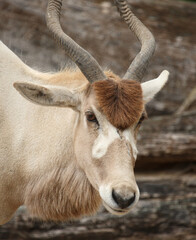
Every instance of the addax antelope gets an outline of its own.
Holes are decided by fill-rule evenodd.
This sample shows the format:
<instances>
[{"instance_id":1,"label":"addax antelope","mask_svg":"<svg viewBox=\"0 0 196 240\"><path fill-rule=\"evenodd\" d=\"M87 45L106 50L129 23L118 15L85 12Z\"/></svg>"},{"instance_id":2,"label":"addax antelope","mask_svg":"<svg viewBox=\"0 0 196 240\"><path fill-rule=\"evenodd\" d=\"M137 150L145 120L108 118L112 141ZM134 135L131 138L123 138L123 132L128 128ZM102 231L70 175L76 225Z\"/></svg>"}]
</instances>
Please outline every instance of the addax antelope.
<instances>
[{"instance_id":1,"label":"addax antelope","mask_svg":"<svg viewBox=\"0 0 196 240\"><path fill-rule=\"evenodd\" d=\"M19 206L25 205L32 215L44 220L53 220L62 221L76 218L96 212L102 202L111 213L121 215L128 213L133 206L138 202L139 192L134 175L134 167L137 155L136 138L138 130L142 121L145 117L145 105L159 92L166 82L169 74L165 69L158 78L143 83L139 83L144 75L149 61L153 54L155 47L155 41L153 35L133 13L125 0L115 0L116 5L122 17L140 41L141 45L141 50L135 58L122 79L110 71L104 72L93 57L63 32L59 22L59 18L62 0L49 0L46 17L48 27L65 52L78 67L78 70L67 70L52 74L38 72L27 66L10 50L1 41L0 46L0 179L0 224L6 223L13 215Z\"/></svg>"}]
</instances>

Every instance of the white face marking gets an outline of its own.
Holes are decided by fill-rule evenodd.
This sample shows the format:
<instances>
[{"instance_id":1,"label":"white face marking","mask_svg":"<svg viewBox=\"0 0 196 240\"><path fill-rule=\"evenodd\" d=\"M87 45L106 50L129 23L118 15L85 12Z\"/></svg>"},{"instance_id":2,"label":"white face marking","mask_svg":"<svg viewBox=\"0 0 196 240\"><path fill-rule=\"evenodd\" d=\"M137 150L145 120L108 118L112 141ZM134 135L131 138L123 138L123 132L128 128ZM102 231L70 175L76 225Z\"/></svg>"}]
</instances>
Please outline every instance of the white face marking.
<instances>
[{"instance_id":1,"label":"white face marking","mask_svg":"<svg viewBox=\"0 0 196 240\"><path fill-rule=\"evenodd\" d=\"M136 145L136 142L134 138L134 134L133 129L128 129L124 131L123 130L123 134L126 140L130 142L132 149L134 159L136 160L138 152Z\"/></svg>"},{"instance_id":2,"label":"white face marking","mask_svg":"<svg viewBox=\"0 0 196 240\"><path fill-rule=\"evenodd\" d=\"M108 123L104 132L102 129L99 129L99 135L95 141L93 145L92 152L92 157L96 159L98 159L102 157L106 154L108 148L115 139L120 138L119 134L117 133L117 129L114 127L108 122Z\"/></svg>"},{"instance_id":3,"label":"white face marking","mask_svg":"<svg viewBox=\"0 0 196 240\"><path fill-rule=\"evenodd\" d=\"M106 153L108 149L108 148L115 139L120 138L116 128L106 120L106 118L94 107L96 106L92 106L93 110L96 114L98 117L99 115L101 119L102 117L102 122L105 122L100 127L98 136L95 140L92 149L92 157L96 159L98 159L104 156Z\"/></svg>"},{"instance_id":4,"label":"white face marking","mask_svg":"<svg viewBox=\"0 0 196 240\"><path fill-rule=\"evenodd\" d=\"M99 130L99 134L93 145L92 152L92 157L96 159L98 159L102 157L106 154L107 151L109 146L118 138L120 138L120 136L116 128L112 125L106 120L105 119L104 130L101 127ZM132 149L133 156L135 160L136 160L138 152L136 145L136 142L134 138L134 130L131 128L128 129L123 131L123 135L128 142L130 142ZM93 105L93 110L96 114L96 112L100 114L100 113Z\"/></svg>"},{"instance_id":5,"label":"white face marking","mask_svg":"<svg viewBox=\"0 0 196 240\"><path fill-rule=\"evenodd\" d=\"M83 120L84 122L84 126L86 130L88 128L86 119L86 115Z\"/></svg>"}]
</instances>

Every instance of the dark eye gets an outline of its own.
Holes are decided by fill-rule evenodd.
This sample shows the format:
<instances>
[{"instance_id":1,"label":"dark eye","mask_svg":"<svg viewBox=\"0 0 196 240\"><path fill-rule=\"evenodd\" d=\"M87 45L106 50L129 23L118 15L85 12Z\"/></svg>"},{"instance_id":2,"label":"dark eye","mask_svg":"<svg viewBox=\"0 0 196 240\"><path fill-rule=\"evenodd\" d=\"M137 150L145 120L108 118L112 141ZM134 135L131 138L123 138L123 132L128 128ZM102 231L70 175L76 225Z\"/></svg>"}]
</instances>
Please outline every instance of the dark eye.
<instances>
[{"instance_id":1,"label":"dark eye","mask_svg":"<svg viewBox=\"0 0 196 240\"><path fill-rule=\"evenodd\" d=\"M146 120L146 115L143 113L139 120L137 124L137 126L141 125L141 123L142 123L145 118Z\"/></svg>"},{"instance_id":2,"label":"dark eye","mask_svg":"<svg viewBox=\"0 0 196 240\"><path fill-rule=\"evenodd\" d=\"M94 113L89 111L87 112L86 113L86 117L89 122L94 122L98 124L97 118L96 117Z\"/></svg>"}]
</instances>

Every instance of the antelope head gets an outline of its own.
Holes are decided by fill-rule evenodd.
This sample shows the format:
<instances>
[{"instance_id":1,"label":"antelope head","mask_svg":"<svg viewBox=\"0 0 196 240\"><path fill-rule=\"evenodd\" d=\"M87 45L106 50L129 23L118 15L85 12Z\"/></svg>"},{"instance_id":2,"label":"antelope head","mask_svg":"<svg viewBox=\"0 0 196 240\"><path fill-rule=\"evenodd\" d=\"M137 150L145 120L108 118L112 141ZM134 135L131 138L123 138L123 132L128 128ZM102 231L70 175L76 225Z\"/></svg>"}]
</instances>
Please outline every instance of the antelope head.
<instances>
[{"instance_id":1,"label":"antelope head","mask_svg":"<svg viewBox=\"0 0 196 240\"><path fill-rule=\"evenodd\" d=\"M145 117L145 105L159 92L166 82L169 74L166 70L162 72L158 78L142 83L140 83L145 73L148 63L154 52L155 46L155 41L153 35L133 13L128 5L126 0L116 0L114 1L122 17L132 31L141 43L141 49L133 61L122 79L111 73L105 73L94 58L63 32L59 22L59 18L62 0L49 0L47 12L47 23L48 27L56 39L64 49L66 54L75 62L88 81L85 87L72 90L62 87L24 83L15 83L16 89L25 97L35 103L43 105L61 107L71 107L77 114L74 136L74 142L75 156L80 167L85 173L89 181L98 192L106 208L112 213L121 215L127 213L137 202L139 198L139 190L136 183L134 175L134 167L137 156L136 139L137 133L142 121Z\"/></svg>"}]
</instances>

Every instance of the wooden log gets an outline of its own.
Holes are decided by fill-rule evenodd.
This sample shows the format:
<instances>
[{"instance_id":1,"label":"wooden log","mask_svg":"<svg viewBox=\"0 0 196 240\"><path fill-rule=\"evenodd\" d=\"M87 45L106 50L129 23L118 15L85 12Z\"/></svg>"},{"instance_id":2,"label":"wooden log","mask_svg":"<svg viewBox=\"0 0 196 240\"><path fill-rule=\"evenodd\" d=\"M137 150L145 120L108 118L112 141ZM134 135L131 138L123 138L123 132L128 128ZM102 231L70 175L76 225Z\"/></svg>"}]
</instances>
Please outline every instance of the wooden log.
<instances>
[{"instance_id":1,"label":"wooden log","mask_svg":"<svg viewBox=\"0 0 196 240\"><path fill-rule=\"evenodd\" d=\"M140 142L139 153L139 158L143 161L162 163L171 162L191 162L196 161L196 137L192 135L188 134L172 133L165 133L167 134L159 133L153 133L149 135L143 134L142 142L141 140Z\"/></svg>"},{"instance_id":2,"label":"wooden log","mask_svg":"<svg viewBox=\"0 0 196 240\"><path fill-rule=\"evenodd\" d=\"M184 114L180 115L161 116L152 118L143 123L143 127L141 129L138 142L139 146L139 158L136 165L141 166L140 167L148 165L149 162L163 163L182 162L196 162L196 120L195 122L196 115L196 111L192 111L190 112L184 112Z\"/></svg>"}]
</instances>

